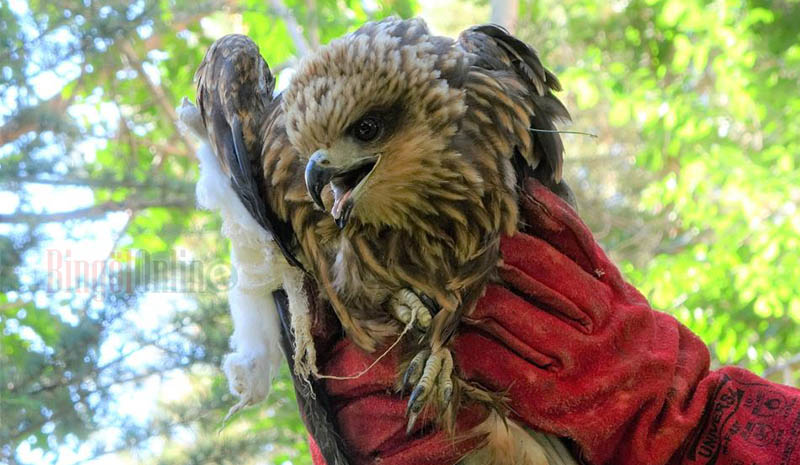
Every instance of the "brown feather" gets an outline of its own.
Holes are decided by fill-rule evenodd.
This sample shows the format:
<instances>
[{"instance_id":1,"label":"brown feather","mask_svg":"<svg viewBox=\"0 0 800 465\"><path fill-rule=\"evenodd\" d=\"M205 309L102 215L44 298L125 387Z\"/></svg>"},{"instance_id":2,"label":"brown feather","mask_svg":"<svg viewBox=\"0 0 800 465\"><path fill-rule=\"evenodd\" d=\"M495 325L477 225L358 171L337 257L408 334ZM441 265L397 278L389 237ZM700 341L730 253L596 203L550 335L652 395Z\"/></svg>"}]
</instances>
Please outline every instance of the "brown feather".
<instances>
[{"instance_id":1,"label":"brown feather","mask_svg":"<svg viewBox=\"0 0 800 465\"><path fill-rule=\"evenodd\" d=\"M479 26L463 32L458 40L431 36L423 20L390 19L368 24L348 36L338 39L302 60L285 95L272 98L272 76L255 78L263 60L252 56L253 45L244 47L251 64L237 68L215 62L214 57L230 61L229 54L215 52L215 43L199 71L198 101L221 154L234 152L226 127L216 128L216 120L239 121L249 161L254 154L259 164L258 193L274 222L292 233L284 245L311 273L350 338L364 350L375 351L402 329L389 315L388 300L394 293L409 287L432 297L441 308L422 344L435 348L446 346L464 315L469 315L494 275L500 256L499 237L516 232L518 218L517 187L525 176L536 176L549 186L560 186L563 146L558 135L530 132L530 128L550 129L570 116L552 93L561 84L542 64L535 51L497 26ZM305 191L303 168L316 150L337 151L343 158L363 156L350 151L366 151L378 161L360 185L349 222L340 230L329 213L320 210ZM360 145L352 141L348 128L366 113L392 108L393 127L376 143ZM457 382L452 404L442 421L450 426L461 401L492 404L496 396ZM327 211L331 209L333 194L327 186L320 195ZM416 339L407 340L409 354L420 348ZM236 180L229 161L242 159L227 155L224 165ZM254 101L243 101L241 89L249 89ZM491 429L499 432L496 420Z\"/></svg>"},{"instance_id":2,"label":"brown feather","mask_svg":"<svg viewBox=\"0 0 800 465\"><path fill-rule=\"evenodd\" d=\"M476 27L464 32L458 41L430 36L423 21L391 19L367 25L303 60L281 102L282 114L267 126L264 160L265 177L271 182L273 209L290 212L292 227L301 238L300 247L348 332L364 349L373 350L386 340L358 329L370 321L386 325L388 297L407 286L432 296L445 311L435 319L430 341L438 346L446 344L462 316L474 307L499 258L499 236L515 232L518 215L516 186L519 176L537 175L558 183L563 149L557 134L529 133L530 126L553 127L554 122L569 116L550 91L560 86L554 76L544 68L535 52L497 27ZM337 147L350 124L372 108L401 107L402 116L394 132L381 144L378 163L366 180L347 227L339 232L332 219L299 193L304 161L317 149ZM322 200L330 209L333 194L326 188ZM524 168L514 164L515 153L527 160ZM291 145L291 162L286 161L287 154L274 152Z\"/></svg>"}]
</instances>

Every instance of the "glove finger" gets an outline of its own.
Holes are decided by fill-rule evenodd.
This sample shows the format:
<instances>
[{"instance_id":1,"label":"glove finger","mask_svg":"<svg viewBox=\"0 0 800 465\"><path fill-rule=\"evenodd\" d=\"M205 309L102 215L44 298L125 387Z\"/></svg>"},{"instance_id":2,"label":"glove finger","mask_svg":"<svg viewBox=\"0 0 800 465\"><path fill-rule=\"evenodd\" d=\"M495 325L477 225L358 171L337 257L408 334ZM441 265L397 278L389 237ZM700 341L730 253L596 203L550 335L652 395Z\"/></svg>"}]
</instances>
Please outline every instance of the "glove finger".
<instances>
[{"instance_id":1,"label":"glove finger","mask_svg":"<svg viewBox=\"0 0 800 465\"><path fill-rule=\"evenodd\" d=\"M467 327L453 340L453 351L456 364L461 377L490 391L504 393L512 403L511 408L516 411L519 403L527 399L541 399L542 391L555 389L554 374L550 372L548 367L534 364L522 357L507 344L505 340L499 340L475 327Z\"/></svg>"},{"instance_id":2,"label":"glove finger","mask_svg":"<svg viewBox=\"0 0 800 465\"><path fill-rule=\"evenodd\" d=\"M462 409L458 414L455 438L445 431L430 427L433 420L432 412L423 411L411 435L406 434L405 427L407 418L405 412L405 400L387 392L382 392L358 398L345 404L337 413L337 422L340 427L340 432L348 447L354 465L376 463L376 457L380 457L380 463L384 465L436 465L444 463L454 463L461 457L480 444L482 438L463 434L470 430L486 418L487 412L474 405Z\"/></svg>"},{"instance_id":3,"label":"glove finger","mask_svg":"<svg viewBox=\"0 0 800 465\"><path fill-rule=\"evenodd\" d=\"M591 232L572 207L535 179L529 179L526 183L526 190L520 197L521 210L520 214L525 225L524 232L540 238L579 265L586 272L616 289L623 289L624 282L616 267L611 262L596 242Z\"/></svg>"},{"instance_id":4,"label":"glove finger","mask_svg":"<svg viewBox=\"0 0 800 465\"><path fill-rule=\"evenodd\" d=\"M500 275L506 285L518 295L532 304L532 310L544 309L564 320L572 322L576 328L586 333L592 333L598 325L603 325L611 313L611 305L612 293L609 287L587 272L575 262L541 239L523 234L518 234L513 237L503 239L501 246L503 257L503 265L499 270Z\"/></svg>"},{"instance_id":5,"label":"glove finger","mask_svg":"<svg viewBox=\"0 0 800 465\"><path fill-rule=\"evenodd\" d=\"M560 365L561 354L568 342L572 348L581 341L586 340L587 332L586 328L578 322L565 317L551 308L541 306L529 299L525 299L510 289L501 286L493 285L488 287L484 297L473 314L463 320L464 325L488 334L505 344L520 357L542 368L551 368L555 365Z\"/></svg>"}]
</instances>

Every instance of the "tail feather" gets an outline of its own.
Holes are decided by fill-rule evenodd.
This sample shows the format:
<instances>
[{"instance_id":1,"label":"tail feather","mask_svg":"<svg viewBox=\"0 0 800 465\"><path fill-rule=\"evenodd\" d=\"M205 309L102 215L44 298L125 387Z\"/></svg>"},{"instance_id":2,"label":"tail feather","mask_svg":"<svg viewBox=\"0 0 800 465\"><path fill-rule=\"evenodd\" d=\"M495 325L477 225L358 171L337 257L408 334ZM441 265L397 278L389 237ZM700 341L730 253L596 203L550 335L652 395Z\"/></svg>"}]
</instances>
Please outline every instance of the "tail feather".
<instances>
[{"instance_id":1,"label":"tail feather","mask_svg":"<svg viewBox=\"0 0 800 465\"><path fill-rule=\"evenodd\" d=\"M474 429L475 434L486 435L486 442L484 446L473 452L462 460L460 465L579 465L557 437L543 433L528 430L512 420L506 419L496 412L492 412L487 419Z\"/></svg>"}]
</instances>

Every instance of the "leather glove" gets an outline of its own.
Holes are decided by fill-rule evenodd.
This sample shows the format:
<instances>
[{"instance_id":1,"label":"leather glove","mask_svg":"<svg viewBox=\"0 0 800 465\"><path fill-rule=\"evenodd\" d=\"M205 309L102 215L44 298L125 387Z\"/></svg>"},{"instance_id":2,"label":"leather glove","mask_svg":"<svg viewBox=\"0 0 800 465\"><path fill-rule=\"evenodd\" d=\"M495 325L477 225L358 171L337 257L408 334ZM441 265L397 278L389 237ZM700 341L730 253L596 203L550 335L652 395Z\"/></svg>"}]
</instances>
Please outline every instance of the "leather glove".
<instances>
[{"instance_id":1,"label":"leather glove","mask_svg":"<svg viewBox=\"0 0 800 465\"><path fill-rule=\"evenodd\" d=\"M529 180L520 201L525 227L518 235L502 239L501 283L490 284L474 312L465 319L452 344L458 376L493 391L506 393L512 417L523 425L571 439L576 454L589 464L652 465L669 464L800 464L800 390L771 383L734 366L709 373L709 354L705 344L672 316L652 310L644 297L621 277L572 208L535 180ZM339 429L355 464L368 463L418 465L455 463L480 442L476 440L453 441L444 433L428 427L433 419L420 417L421 426L414 435L406 436L405 400L393 392L398 354L395 350L359 379L326 381ZM342 376L358 372L371 363L374 355L364 354L348 341L340 339L321 360L324 373ZM488 415L478 405L462 407L457 423L458 431L466 432ZM323 463L315 453L315 464Z\"/></svg>"}]
</instances>

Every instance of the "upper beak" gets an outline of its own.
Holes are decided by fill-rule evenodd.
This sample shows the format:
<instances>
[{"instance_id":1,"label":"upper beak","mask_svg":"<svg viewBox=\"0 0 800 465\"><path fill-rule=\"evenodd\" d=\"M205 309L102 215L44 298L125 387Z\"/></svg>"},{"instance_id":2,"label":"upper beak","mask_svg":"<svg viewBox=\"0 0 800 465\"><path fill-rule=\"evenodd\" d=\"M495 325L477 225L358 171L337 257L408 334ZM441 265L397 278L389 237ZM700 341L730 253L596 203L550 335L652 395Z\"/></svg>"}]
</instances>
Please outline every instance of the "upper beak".
<instances>
[{"instance_id":1,"label":"upper beak","mask_svg":"<svg viewBox=\"0 0 800 465\"><path fill-rule=\"evenodd\" d=\"M326 152L323 150L317 150L311 157L306 165L305 174L305 180L308 192L315 204L324 210L325 208L321 196L321 192L325 185L329 183L337 171L332 168Z\"/></svg>"}]
</instances>

